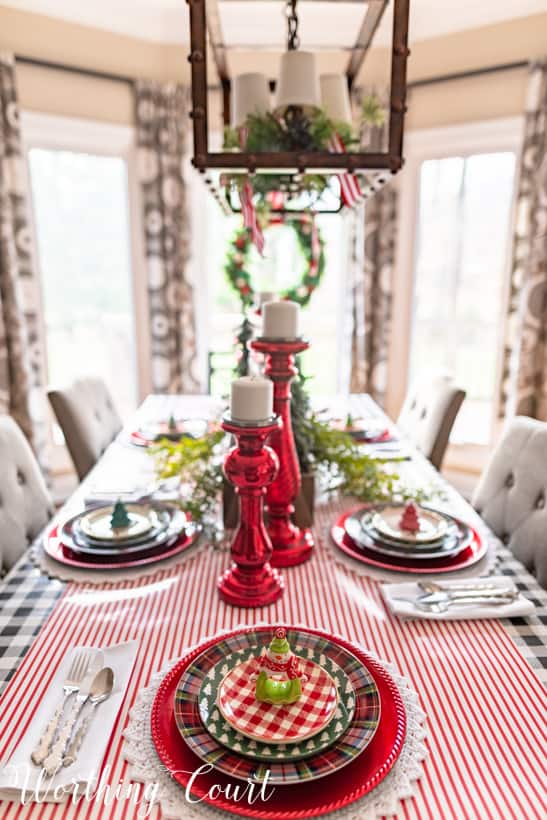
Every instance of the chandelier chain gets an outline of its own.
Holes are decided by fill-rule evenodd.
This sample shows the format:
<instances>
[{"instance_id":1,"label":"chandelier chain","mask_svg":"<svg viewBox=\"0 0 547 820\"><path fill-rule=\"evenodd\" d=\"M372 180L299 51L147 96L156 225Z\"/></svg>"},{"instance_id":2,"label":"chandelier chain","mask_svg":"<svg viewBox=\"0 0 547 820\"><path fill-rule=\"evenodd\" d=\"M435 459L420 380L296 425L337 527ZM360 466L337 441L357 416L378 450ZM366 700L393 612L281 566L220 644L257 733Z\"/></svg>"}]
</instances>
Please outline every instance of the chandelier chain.
<instances>
[{"instance_id":1,"label":"chandelier chain","mask_svg":"<svg viewBox=\"0 0 547 820\"><path fill-rule=\"evenodd\" d=\"M287 47L289 51L296 50L300 47L300 39L298 33L298 17L296 11L297 0L287 0L286 5L286 12L288 32L287 41Z\"/></svg>"}]
</instances>

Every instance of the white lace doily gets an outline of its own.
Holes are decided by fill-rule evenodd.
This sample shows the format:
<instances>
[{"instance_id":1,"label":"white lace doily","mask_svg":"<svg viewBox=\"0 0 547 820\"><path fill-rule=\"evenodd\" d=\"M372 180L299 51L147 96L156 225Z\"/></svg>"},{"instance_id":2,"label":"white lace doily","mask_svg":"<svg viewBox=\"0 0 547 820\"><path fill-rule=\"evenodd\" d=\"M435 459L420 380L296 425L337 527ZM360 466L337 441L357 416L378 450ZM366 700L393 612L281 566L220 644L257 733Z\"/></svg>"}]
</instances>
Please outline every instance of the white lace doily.
<instances>
[{"instance_id":1,"label":"white lace doily","mask_svg":"<svg viewBox=\"0 0 547 820\"><path fill-rule=\"evenodd\" d=\"M163 817L167 820L207 820L227 813L204 804L191 804L185 800L185 792L169 775L158 757L150 733L150 714L154 698L161 682L167 673L178 660L174 660L153 676L148 687L140 691L130 713L128 725L124 732L123 756L129 763L129 779L146 784L158 784L156 799L160 804ZM414 784L422 774L422 762L428 753L424 742L426 734L424 724L425 714L420 707L417 693L410 688L407 679L397 673L393 664L381 661L398 686L405 707L407 722L406 736L400 756L392 770L379 785L363 798L331 815L349 820L373 820L377 817L396 813L399 800L411 797L414 793Z\"/></svg>"},{"instance_id":2,"label":"white lace doily","mask_svg":"<svg viewBox=\"0 0 547 820\"><path fill-rule=\"evenodd\" d=\"M329 533L324 540L328 545L330 556L338 563L346 567L353 572L361 576L370 577L378 581L393 583L411 579L408 573L394 572L374 567L353 559L340 550L332 541ZM489 575L494 571L496 564L496 551L492 544L489 544L486 553L482 559L465 569L455 571L449 574L450 579L461 579L472 578ZM444 580L448 577L446 573L440 574L427 574L428 580Z\"/></svg>"},{"instance_id":3,"label":"white lace doily","mask_svg":"<svg viewBox=\"0 0 547 820\"><path fill-rule=\"evenodd\" d=\"M84 583L98 585L109 583L114 584L129 580L133 580L148 576L160 571L180 565L194 557L198 551L212 548L201 536L196 539L196 543L186 550L170 558L156 561L144 566L110 570L101 570L99 564L96 570L81 569L60 563L48 556L41 545L36 545L29 550L31 560L43 572L52 578L79 583Z\"/></svg>"}]
</instances>

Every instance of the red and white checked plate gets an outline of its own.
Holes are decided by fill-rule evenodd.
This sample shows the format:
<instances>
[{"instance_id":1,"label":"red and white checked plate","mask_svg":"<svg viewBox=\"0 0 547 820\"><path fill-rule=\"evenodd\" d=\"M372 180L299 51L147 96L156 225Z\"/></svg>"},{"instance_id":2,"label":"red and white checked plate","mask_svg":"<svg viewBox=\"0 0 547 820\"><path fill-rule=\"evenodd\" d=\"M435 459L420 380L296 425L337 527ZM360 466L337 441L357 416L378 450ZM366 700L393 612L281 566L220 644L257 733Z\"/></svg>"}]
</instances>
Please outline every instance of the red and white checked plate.
<instances>
[{"instance_id":1,"label":"red and white checked plate","mask_svg":"<svg viewBox=\"0 0 547 820\"><path fill-rule=\"evenodd\" d=\"M257 701L255 695L256 675L258 667L256 656L239 664L226 675L219 688L218 707L225 720L236 730L245 736L257 741L272 743L296 743L310 738L325 728L333 717L336 709L338 696L335 683L327 672L311 660L299 658L300 667L307 680L302 680L302 695L295 703L274 705Z\"/></svg>"}]
</instances>

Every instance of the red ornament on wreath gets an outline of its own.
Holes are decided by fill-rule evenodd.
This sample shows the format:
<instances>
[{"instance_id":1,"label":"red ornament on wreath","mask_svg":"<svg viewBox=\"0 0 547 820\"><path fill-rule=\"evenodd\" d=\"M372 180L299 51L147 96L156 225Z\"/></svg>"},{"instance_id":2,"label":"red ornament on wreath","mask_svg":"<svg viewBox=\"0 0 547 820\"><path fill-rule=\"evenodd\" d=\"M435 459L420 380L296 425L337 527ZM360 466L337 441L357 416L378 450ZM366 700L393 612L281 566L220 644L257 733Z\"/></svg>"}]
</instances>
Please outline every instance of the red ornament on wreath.
<instances>
[{"instance_id":1,"label":"red ornament on wreath","mask_svg":"<svg viewBox=\"0 0 547 820\"><path fill-rule=\"evenodd\" d=\"M324 242L317 227L313 230L312 217L307 214L295 215L282 218L278 214L271 217L267 226L284 225L292 227L295 232L299 248L306 263L306 267L299 281L287 290L280 294L279 298L294 301L303 306L308 303L314 291L320 283L325 270ZM250 275L247 270L249 262L249 257L253 244L250 230L244 227L236 231L231 239L224 268L228 280L241 300L244 308L252 306L256 300L256 293L253 288Z\"/></svg>"}]
</instances>

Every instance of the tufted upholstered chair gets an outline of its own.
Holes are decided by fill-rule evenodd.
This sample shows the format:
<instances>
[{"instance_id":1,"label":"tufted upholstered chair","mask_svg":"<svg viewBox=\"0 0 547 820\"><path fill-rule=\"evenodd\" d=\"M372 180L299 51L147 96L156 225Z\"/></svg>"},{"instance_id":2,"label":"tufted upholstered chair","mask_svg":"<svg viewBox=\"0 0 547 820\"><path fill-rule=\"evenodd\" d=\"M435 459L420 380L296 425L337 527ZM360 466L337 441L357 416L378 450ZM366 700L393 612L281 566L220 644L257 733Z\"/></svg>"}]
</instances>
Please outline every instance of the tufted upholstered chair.
<instances>
[{"instance_id":1,"label":"tufted upholstered chair","mask_svg":"<svg viewBox=\"0 0 547 820\"><path fill-rule=\"evenodd\" d=\"M9 570L45 526L53 514L53 506L45 482L30 446L24 435L14 419L6 415L0 415L0 575Z\"/></svg>"},{"instance_id":2,"label":"tufted upholstered chair","mask_svg":"<svg viewBox=\"0 0 547 820\"><path fill-rule=\"evenodd\" d=\"M78 476L82 480L118 433L122 425L107 388L103 381L99 379L88 378L76 381L65 389L51 389L48 393L49 400L57 420L61 428Z\"/></svg>"},{"instance_id":3,"label":"tufted upholstered chair","mask_svg":"<svg viewBox=\"0 0 547 820\"><path fill-rule=\"evenodd\" d=\"M523 564L536 575L541 586L547 587L547 424L527 417L517 417L510 423L485 468L473 497L473 506L498 537L506 544Z\"/></svg>"},{"instance_id":4,"label":"tufted upholstered chair","mask_svg":"<svg viewBox=\"0 0 547 820\"><path fill-rule=\"evenodd\" d=\"M398 427L432 463L437 469L441 468L453 425L466 394L464 390L456 387L449 378L439 378L430 382L415 386L406 397L397 422Z\"/></svg>"}]
</instances>

